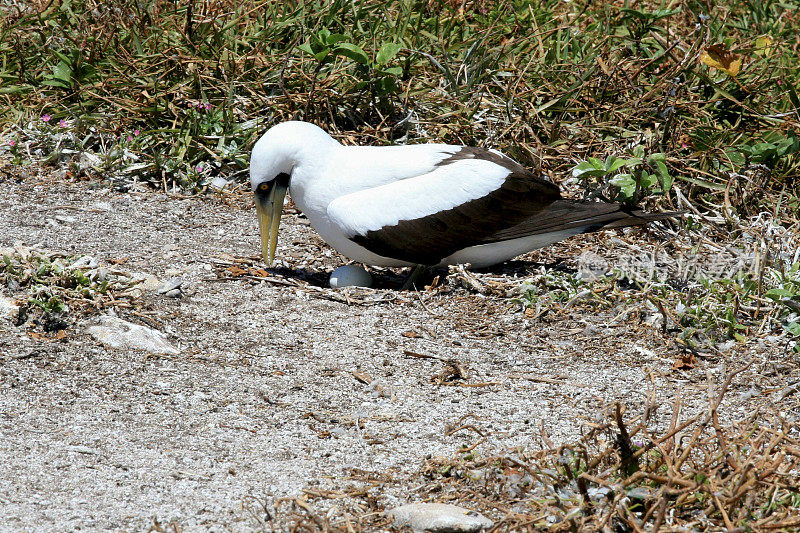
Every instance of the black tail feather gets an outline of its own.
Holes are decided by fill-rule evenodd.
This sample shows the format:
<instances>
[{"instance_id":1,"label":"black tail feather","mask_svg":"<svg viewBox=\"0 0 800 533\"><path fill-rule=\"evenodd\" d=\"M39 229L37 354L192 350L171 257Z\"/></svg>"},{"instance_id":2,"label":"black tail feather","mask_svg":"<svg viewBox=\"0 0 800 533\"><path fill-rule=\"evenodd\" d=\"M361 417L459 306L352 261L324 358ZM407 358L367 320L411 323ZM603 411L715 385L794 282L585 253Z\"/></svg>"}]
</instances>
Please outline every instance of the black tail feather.
<instances>
[{"instance_id":1,"label":"black tail feather","mask_svg":"<svg viewBox=\"0 0 800 533\"><path fill-rule=\"evenodd\" d=\"M649 213L639 210L634 210L622 204L618 204L560 199L516 225L499 231L490 236L486 241L493 242L518 238L532 235L548 233L580 228L582 232L587 232L647 224L654 221L668 219L680 216L684 212Z\"/></svg>"}]
</instances>

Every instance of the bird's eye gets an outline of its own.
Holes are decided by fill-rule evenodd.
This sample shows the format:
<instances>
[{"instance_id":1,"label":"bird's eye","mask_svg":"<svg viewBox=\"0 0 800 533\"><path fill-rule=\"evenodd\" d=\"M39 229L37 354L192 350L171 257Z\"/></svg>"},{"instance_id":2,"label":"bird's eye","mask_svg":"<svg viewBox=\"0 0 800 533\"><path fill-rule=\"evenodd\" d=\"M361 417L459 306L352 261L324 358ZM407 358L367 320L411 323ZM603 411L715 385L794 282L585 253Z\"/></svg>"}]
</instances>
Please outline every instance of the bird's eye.
<instances>
[{"instance_id":1,"label":"bird's eye","mask_svg":"<svg viewBox=\"0 0 800 533\"><path fill-rule=\"evenodd\" d=\"M262 191L268 191L269 189L269 184L267 183L262 183L257 187Z\"/></svg>"}]
</instances>

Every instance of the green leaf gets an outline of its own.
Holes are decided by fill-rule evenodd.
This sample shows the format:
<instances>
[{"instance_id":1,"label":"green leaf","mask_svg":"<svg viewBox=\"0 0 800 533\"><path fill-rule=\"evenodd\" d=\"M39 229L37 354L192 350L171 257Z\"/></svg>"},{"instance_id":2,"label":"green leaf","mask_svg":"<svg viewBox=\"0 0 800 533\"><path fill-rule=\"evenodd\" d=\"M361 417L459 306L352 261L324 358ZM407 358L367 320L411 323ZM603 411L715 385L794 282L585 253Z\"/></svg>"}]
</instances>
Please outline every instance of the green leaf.
<instances>
[{"instance_id":1,"label":"green leaf","mask_svg":"<svg viewBox=\"0 0 800 533\"><path fill-rule=\"evenodd\" d=\"M333 50L334 54L345 56L361 64L365 65L369 63L369 59L363 49L356 45L351 43L341 43Z\"/></svg>"},{"instance_id":2,"label":"green leaf","mask_svg":"<svg viewBox=\"0 0 800 533\"><path fill-rule=\"evenodd\" d=\"M401 45L397 43L385 43L378 52L376 56L376 63L379 65L385 65L389 63L397 54L401 48Z\"/></svg>"},{"instance_id":3,"label":"green leaf","mask_svg":"<svg viewBox=\"0 0 800 533\"><path fill-rule=\"evenodd\" d=\"M41 82L42 85L54 87L65 88L70 89L71 85L62 81L53 79L49 79Z\"/></svg>"},{"instance_id":4,"label":"green leaf","mask_svg":"<svg viewBox=\"0 0 800 533\"><path fill-rule=\"evenodd\" d=\"M71 84L72 74L72 70L70 66L65 62L61 61L56 65L52 69L52 79L56 80L61 81L67 84Z\"/></svg>"},{"instance_id":5,"label":"green leaf","mask_svg":"<svg viewBox=\"0 0 800 533\"><path fill-rule=\"evenodd\" d=\"M627 8L622 8L621 12L644 21L656 21L662 18L668 17L674 14L681 13L680 9L669 10L667 9L659 9L650 13L643 10L638 10Z\"/></svg>"},{"instance_id":6,"label":"green leaf","mask_svg":"<svg viewBox=\"0 0 800 533\"><path fill-rule=\"evenodd\" d=\"M578 178L588 176L596 176L594 177L604 176L606 173L603 167L603 163L596 159L591 158L587 161L581 162L572 169L572 176Z\"/></svg>"},{"instance_id":7,"label":"green leaf","mask_svg":"<svg viewBox=\"0 0 800 533\"><path fill-rule=\"evenodd\" d=\"M626 164L626 160L618 158L614 156L609 156L604 165L605 170L607 174L611 174Z\"/></svg>"},{"instance_id":8,"label":"green leaf","mask_svg":"<svg viewBox=\"0 0 800 533\"><path fill-rule=\"evenodd\" d=\"M631 174L622 173L616 175L609 180L609 183L620 188L628 187L631 186L635 187L635 181Z\"/></svg>"},{"instance_id":9,"label":"green leaf","mask_svg":"<svg viewBox=\"0 0 800 533\"><path fill-rule=\"evenodd\" d=\"M619 188L620 190L620 194L625 198L631 198L635 192L636 188L636 183L631 174L622 173L624 174L618 174L610 179L609 183Z\"/></svg>"},{"instance_id":10,"label":"green leaf","mask_svg":"<svg viewBox=\"0 0 800 533\"><path fill-rule=\"evenodd\" d=\"M8 95L20 94L26 92L30 92L32 89L32 87L28 85L8 85L10 86L0 87L0 94L10 94Z\"/></svg>"},{"instance_id":11,"label":"green leaf","mask_svg":"<svg viewBox=\"0 0 800 533\"><path fill-rule=\"evenodd\" d=\"M328 45L332 46L340 42L345 41L349 38L346 35L334 33L329 35L325 38L323 42Z\"/></svg>"},{"instance_id":12,"label":"green leaf","mask_svg":"<svg viewBox=\"0 0 800 533\"><path fill-rule=\"evenodd\" d=\"M299 44L297 48L306 53L312 56L316 55L315 54L309 42Z\"/></svg>"},{"instance_id":13,"label":"green leaf","mask_svg":"<svg viewBox=\"0 0 800 533\"><path fill-rule=\"evenodd\" d=\"M587 161L591 164L592 164L595 169L600 170L604 169L604 163L600 160L596 158L592 157L589 157Z\"/></svg>"},{"instance_id":14,"label":"green leaf","mask_svg":"<svg viewBox=\"0 0 800 533\"><path fill-rule=\"evenodd\" d=\"M68 56L62 53L57 50L53 50L53 54L60 59L60 61L64 62L64 63L68 64L72 63L73 59Z\"/></svg>"},{"instance_id":15,"label":"green leaf","mask_svg":"<svg viewBox=\"0 0 800 533\"><path fill-rule=\"evenodd\" d=\"M665 194L670 190L671 190L674 182L674 178L668 175L662 177L661 182L661 186L662 190Z\"/></svg>"},{"instance_id":16,"label":"green leaf","mask_svg":"<svg viewBox=\"0 0 800 533\"><path fill-rule=\"evenodd\" d=\"M650 154L647 158L647 162L651 164L655 162L664 162L666 159L666 155L663 153L657 152Z\"/></svg>"},{"instance_id":17,"label":"green leaf","mask_svg":"<svg viewBox=\"0 0 800 533\"><path fill-rule=\"evenodd\" d=\"M391 67L384 69L381 70L380 73L385 75L398 76L402 74L402 68L398 66L394 66L396 67Z\"/></svg>"},{"instance_id":18,"label":"green leaf","mask_svg":"<svg viewBox=\"0 0 800 533\"><path fill-rule=\"evenodd\" d=\"M645 171L642 171L640 182L640 187L643 189L648 191L654 187L659 181L656 175L651 174Z\"/></svg>"},{"instance_id":19,"label":"green leaf","mask_svg":"<svg viewBox=\"0 0 800 533\"><path fill-rule=\"evenodd\" d=\"M394 77L385 77L378 80L376 84L377 88L378 94L382 95L386 95L394 93L397 89Z\"/></svg>"},{"instance_id":20,"label":"green leaf","mask_svg":"<svg viewBox=\"0 0 800 533\"><path fill-rule=\"evenodd\" d=\"M662 160L656 160L655 164L658 174L658 181L661 186L663 192L669 191L672 187L674 180L669 174L668 169L665 164Z\"/></svg>"},{"instance_id":21,"label":"green leaf","mask_svg":"<svg viewBox=\"0 0 800 533\"><path fill-rule=\"evenodd\" d=\"M726 186L708 181L703 179L680 175L678 178L684 181L691 183L714 190L723 191L726 189Z\"/></svg>"},{"instance_id":22,"label":"green leaf","mask_svg":"<svg viewBox=\"0 0 800 533\"><path fill-rule=\"evenodd\" d=\"M767 291L764 295L769 298L775 301L779 301L785 298L790 298L794 296L794 293L788 290L781 288L774 288Z\"/></svg>"},{"instance_id":23,"label":"green leaf","mask_svg":"<svg viewBox=\"0 0 800 533\"><path fill-rule=\"evenodd\" d=\"M795 336L800 336L800 322L796 321L785 325L784 328L790 333Z\"/></svg>"}]
</instances>

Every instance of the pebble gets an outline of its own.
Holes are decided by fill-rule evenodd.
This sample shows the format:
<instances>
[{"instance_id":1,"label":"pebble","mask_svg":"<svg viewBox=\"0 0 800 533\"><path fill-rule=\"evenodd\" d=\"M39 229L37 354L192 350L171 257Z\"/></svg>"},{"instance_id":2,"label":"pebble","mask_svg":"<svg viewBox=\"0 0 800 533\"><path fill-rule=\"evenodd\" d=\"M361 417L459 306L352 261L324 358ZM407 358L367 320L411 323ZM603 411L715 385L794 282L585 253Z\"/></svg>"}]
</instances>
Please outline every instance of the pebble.
<instances>
[{"instance_id":1,"label":"pebble","mask_svg":"<svg viewBox=\"0 0 800 533\"><path fill-rule=\"evenodd\" d=\"M209 183L210 187L216 189L220 190L224 188L224 187L228 185L229 181L224 178L217 176L219 177L216 177Z\"/></svg>"},{"instance_id":2,"label":"pebble","mask_svg":"<svg viewBox=\"0 0 800 533\"><path fill-rule=\"evenodd\" d=\"M144 291L157 291L164 283L158 278L154 276L142 273L132 273L131 277L137 284L137 288L138 288Z\"/></svg>"},{"instance_id":3,"label":"pebble","mask_svg":"<svg viewBox=\"0 0 800 533\"><path fill-rule=\"evenodd\" d=\"M86 169L100 166L102 162L101 158L95 155L85 151L82 151L79 156L78 164L80 169L84 170Z\"/></svg>"},{"instance_id":4,"label":"pebble","mask_svg":"<svg viewBox=\"0 0 800 533\"><path fill-rule=\"evenodd\" d=\"M330 277L329 283L332 288L337 288L353 286L360 287L370 287L372 284L372 277L365 269L357 265L343 265L333 271Z\"/></svg>"},{"instance_id":5,"label":"pebble","mask_svg":"<svg viewBox=\"0 0 800 533\"><path fill-rule=\"evenodd\" d=\"M66 268L70 269L87 268L92 269L97 268L99 264L97 260L94 257L86 255L79 258Z\"/></svg>"},{"instance_id":6,"label":"pebble","mask_svg":"<svg viewBox=\"0 0 800 533\"><path fill-rule=\"evenodd\" d=\"M15 304L13 300L4 296L0 296L0 318L7 318L12 320L16 320L20 308Z\"/></svg>"},{"instance_id":7,"label":"pebble","mask_svg":"<svg viewBox=\"0 0 800 533\"><path fill-rule=\"evenodd\" d=\"M180 297L182 294L181 287L183 284L183 280L180 278L174 277L176 278L171 278L163 282L157 290L158 293L170 297Z\"/></svg>"},{"instance_id":8,"label":"pebble","mask_svg":"<svg viewBox=\"0 0 800 533\"><path fill-rule=\"evenodd\" d=\"M54 217L56 221L66 224L72 224L76 222L76 218L72 216L64 215L55 215Z\"/></svg>"},{"instance_id":9,"label":"pebble","mask_svg":"<svg viewBox=\"0 0 800 533\"><path fill-rule=\"evenodd\" d=\"M401 506L388 511L387 515L393 518L395 527L409 526L415 531L424 531L434 533L463 533L476 532L493 527L493 522L478 512L453 505L436 503L415 503Z\"/></svg>"},{"instance_id":10,"label":"pebble","mask_svg":"<svg viewBox=\"0 0 800 533\"><path fill-rule=\"evenodd\" d=\"M181 353L173 344L169 342L166 335L158 330L125 321L113 316L105 315L100 318L99 324L87 327L87 333L106 346L120 349L131 348L145 350L152 353L160 353L176 355Z\"/></svg>"}]
</instances>

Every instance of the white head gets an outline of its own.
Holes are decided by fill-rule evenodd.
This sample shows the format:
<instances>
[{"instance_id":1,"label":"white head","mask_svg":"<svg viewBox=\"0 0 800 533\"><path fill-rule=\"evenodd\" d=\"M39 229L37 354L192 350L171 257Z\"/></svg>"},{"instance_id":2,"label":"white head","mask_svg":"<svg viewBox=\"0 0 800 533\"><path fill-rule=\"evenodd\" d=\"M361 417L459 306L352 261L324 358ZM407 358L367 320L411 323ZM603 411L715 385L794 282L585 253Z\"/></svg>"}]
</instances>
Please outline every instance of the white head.
<instances>
[{"instance_id":1,"label":"white head","mask_svg":"<svg viewBox=\"0 0 800 533\"><path fill-rule=\"evenodd\" d=\"M299 121L287 121L272 127L258 140L252 151L250 161L250 173L251 185L255 195L255 203L258 215L261 235L262 251L265 261L269 264L273 263L277 240L277 235L284 198L291 181L291 177L295 169L315 160L327 147L339 144L317 125Z\"/></svg>"}]
</instances>

